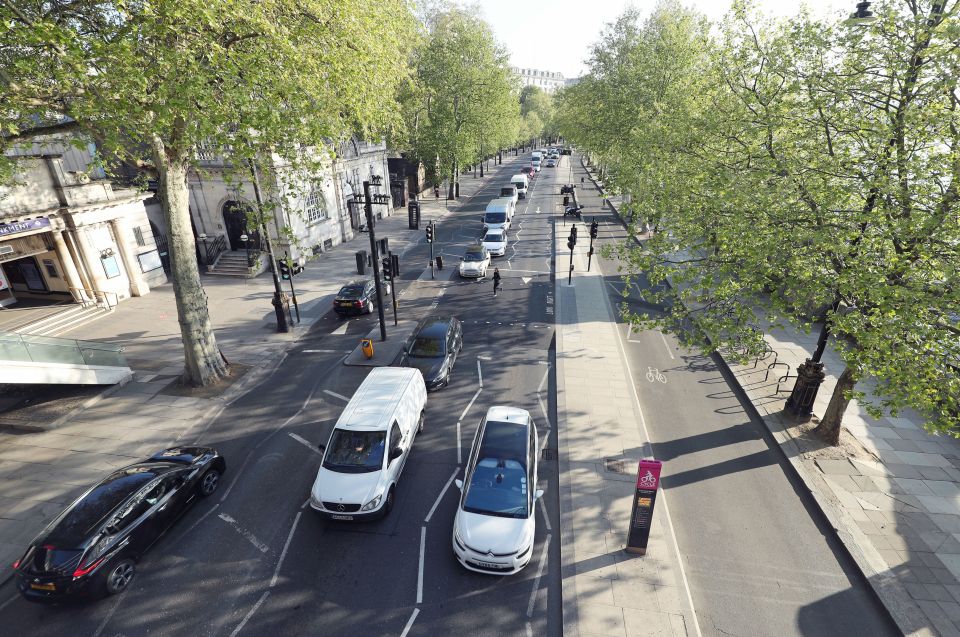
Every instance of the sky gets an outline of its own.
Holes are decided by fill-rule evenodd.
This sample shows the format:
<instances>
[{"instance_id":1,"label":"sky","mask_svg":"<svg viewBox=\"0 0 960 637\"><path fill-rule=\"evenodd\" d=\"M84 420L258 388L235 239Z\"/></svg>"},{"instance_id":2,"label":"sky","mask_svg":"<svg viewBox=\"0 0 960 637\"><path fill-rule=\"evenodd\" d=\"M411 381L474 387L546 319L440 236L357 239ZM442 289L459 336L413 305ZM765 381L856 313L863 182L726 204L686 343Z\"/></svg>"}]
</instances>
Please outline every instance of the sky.
<instances>
[{"instance_id":1,"label":"sky","mask_svg":"<svg viewBox=\"0 0 960 637\"><path fill-rule=\"evenodd\" d=\"M646 15L655 4L655 0L478 0L478 4L486 20L492 27L499 41L509 49L513 66L549 71L559 71L566 77L578 77L586 72L585 61L605 24L612 22L629 6L635 6ZM818 16L834 12L852 13L858 0L804 0L805 4ZM682 0L683 4L694 7L715 21L719 21L729 8L731 0ZM792 15L797 12L802 0L756 0L758 6L771 15L780 16Z\"/></svg>"}]
</instances>

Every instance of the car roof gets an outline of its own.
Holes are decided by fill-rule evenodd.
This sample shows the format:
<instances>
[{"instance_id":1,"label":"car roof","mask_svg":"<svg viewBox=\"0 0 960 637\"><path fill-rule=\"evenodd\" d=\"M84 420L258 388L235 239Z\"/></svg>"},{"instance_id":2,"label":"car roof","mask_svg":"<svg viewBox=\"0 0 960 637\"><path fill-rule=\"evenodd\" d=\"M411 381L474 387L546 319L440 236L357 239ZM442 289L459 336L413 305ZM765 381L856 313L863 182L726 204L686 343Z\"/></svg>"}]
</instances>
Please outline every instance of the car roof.
<instances>
[{"instance_id":1,"label":"car roof","mask_svg":"<svg viewBox=\"0 0 960 637\"><path fill-rule=\"evenodd\" d=\"M467 247L465 252L469 253L472 252L481 252L485 250L484 246L478 244L474 244Z\"/></svg>"},{"instance_id":2,"label":"car roof","mask_svg":"<svg viewBox=\"0 0 960 637\"><path fill-rule=\"evenodd\" d=\"M90 489L79 498L53 521L42 534L42 543L61 545L68 545L74 548L85 541L105 520L114 511L133 494L156 478L169 472L184 467L180 462L139 462L113 472Z\"/></svg>"},{"instance_id":3,"label":"car roof","mask_svg":"<svg viewBox=\"0 0 960 637\"><path fill-rule=\"evenodd\" d=\"M352 280L346 283L344 283L342 287L358 287L366 285L369 281L369 279L355 279L357 280Z\"/></svg>"},{"instance_id":4,"label":"car roof","mask_svg":"<svg viewBox=\"0 0 960 637\"><path fill-rule=\"evenodd\" d=\"M429 317L420 321L420 323L414 333L414 337L443 338L452 323L451 317Z\"/></svg>"},{"instance_id":5,"label":"car roof","mask_svg":"<svg viewBox=\"0 0 960 637\"><path fill-rule=\"evenodd\" d=\"M396 410L401 396L415 376L421 375L420 371L414 368L398 367L377 367L372 370L356 391L336 423L336 428L354 431L385 431L392 423L388 418Z\"/></svg>"}]
</instances>

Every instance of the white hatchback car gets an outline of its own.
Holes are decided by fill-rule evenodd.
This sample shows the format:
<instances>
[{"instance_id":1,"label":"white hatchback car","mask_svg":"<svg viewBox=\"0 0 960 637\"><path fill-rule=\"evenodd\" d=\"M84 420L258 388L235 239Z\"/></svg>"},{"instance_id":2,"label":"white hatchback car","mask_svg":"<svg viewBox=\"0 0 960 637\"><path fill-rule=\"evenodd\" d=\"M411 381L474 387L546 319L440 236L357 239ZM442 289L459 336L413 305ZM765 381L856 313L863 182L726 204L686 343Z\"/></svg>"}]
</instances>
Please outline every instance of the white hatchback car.
<instances>
[{"instance_id":1,"label":"white hatchback car","mask_svg":"<svg viewBox=\"0 0 960 637\"><path fill-rule=\"evenodd\" d=\"M467 249L459 267L459 273L462 278L482 278L486 276L486 273L491 261L491 257L489 251L482 244L469 246Z\"/></svg>"},{"instance_id":2,"label":"white hatchback car","mask_svg":"<svg viewBox=\"0 0 960 637\"><path fill-rule=\"evenodd\" d=\"M500 229L488 229L483 239L482 244L487 250L491 256L501 256L505 255L505 251L508 244L508 239L507 232Z\"/></svg>"},{"instance_id":3,"label":"white hatchback car","mask_svg":"<svg viewBox=\"0 0 960 637\"><path fill-rule=\"evenodd\" d=\"M535 501L544 494L537 486L538 434L529 413L523 409L506 406L494 406L489 409L477 431L465 471L465 480L455 481L462 493L454 521L452 542L454 554L462 566L473 571L490 574L507 575L517 573L528 564L532 556L535 539Z\"/></svg>"}]
</instances>

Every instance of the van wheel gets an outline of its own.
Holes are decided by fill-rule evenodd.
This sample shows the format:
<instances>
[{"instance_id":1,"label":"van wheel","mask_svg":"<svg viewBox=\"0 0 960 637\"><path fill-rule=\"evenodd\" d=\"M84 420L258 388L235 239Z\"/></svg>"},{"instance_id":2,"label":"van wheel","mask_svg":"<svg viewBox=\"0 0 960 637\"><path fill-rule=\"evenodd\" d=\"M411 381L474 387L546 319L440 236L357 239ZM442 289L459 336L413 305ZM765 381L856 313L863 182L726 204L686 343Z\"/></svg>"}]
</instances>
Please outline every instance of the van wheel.
<instances>
[{"instance_id":1,"label":"van wheel","mask_svg":"<svg viewBox=\"0 0 960 637\"><path fill-rule=\"evenodd\" d=\"M418 422L417 432L418 434L422 432L424 428L425 424L425 412L421 410Z\"/></svg>"},{"instance_id":2,"label":"van wheel","mask_svg":"<svg viewBox=\"0 0 960 637\"><path fill-rule=\"evenodd\" d=\"M392 510L394 505L395 495L395 489L392 485L388 492L386 501L383 507L383 517L388 516Z\"/></svg>"}]
</instances>

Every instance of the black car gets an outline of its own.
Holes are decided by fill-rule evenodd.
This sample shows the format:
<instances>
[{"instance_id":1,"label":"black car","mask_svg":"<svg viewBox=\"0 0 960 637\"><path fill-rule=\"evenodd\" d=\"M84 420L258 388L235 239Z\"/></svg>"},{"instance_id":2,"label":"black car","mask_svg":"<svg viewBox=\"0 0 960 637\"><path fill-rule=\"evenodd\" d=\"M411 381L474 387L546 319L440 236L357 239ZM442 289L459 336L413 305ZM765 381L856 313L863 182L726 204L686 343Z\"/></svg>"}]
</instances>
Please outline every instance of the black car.
<instances>
[{"instance_id":1,"label":"black car","mask_svg":"<svg viewBox=\"0 0 960 637\"><path fill-rule=\"evenodd\" d=\"M76 597L96 597L116 594L126 589L134 576L136 563L146 551L188 508L199 497L211 496L215 491L225 470L225 461L216 450L203 447L178 447L164 450L145 460L117 470L85 492L53 521L36 537L22 557L14 563L20 592L28 601L53 602Z\"/></svg>"},{"instance_id":2,"label":"black car","mask_svg":"<svg viewBox=\"0 0 960 637\"><path fill-rule=\"evenodd\" d=\"M376 306L376 295L375 284L372 279L352 281L344 285L338 293L333 302L334 311L339 315L371 314Z\"/></svg>"},{"instance_id":3,"label":"black car","mask_svg":"<svg viewBox=\"0 0 960 637\"><path fill-rule=\"evenodd\" d=\"M454 317L432 317L421 320L407 343L401 358L400 365L419 369L423 375L427 390L434 390L448 384L451 372L462 347L462 323Z\"/></svg>"}]
</instances>

